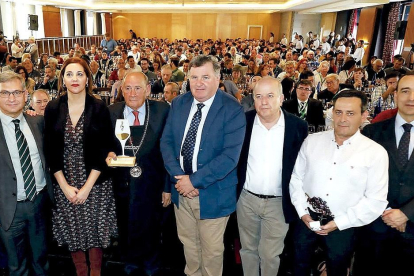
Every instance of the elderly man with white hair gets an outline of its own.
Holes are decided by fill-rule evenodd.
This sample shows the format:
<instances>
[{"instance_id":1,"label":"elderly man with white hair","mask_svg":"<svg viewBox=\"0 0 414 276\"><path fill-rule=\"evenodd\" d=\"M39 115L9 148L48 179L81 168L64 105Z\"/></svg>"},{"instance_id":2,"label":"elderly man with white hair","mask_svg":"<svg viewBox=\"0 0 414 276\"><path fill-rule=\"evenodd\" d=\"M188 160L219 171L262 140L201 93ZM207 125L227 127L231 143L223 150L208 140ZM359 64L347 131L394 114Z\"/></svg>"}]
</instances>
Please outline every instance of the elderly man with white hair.
<instances>
[{"instance_id":1,"label":"elderly man with white hair","mask_svg":"<svg viewBox=\"0 0 414 276\"><path fill-rule=\"evenodd\" d=\"M29 36L28 42L29 44L24 51L26 53L30 53L31 57L31 60L34 65L36 65L38 61L38 47L36 43L35 44L35 39L32 35L30 38Z\"/></svg>"}]
</instances>

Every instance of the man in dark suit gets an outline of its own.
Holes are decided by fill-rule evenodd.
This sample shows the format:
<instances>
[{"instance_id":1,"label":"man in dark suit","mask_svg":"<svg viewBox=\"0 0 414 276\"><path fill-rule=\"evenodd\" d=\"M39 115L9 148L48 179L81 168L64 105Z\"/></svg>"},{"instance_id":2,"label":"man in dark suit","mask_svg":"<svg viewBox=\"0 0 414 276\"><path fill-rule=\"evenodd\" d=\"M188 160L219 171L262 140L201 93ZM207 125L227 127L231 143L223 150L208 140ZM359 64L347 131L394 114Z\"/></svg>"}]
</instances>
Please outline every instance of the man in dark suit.
<instances>
[{"instance_id":1,"label":"man in dark suit","mask_svg":"<svg viewBox=\"0 0 414 276\"><path fill-rule=\"evenodd\" d=\"M317 100L309 98L309 97L312 92L312 83L308 80L300 80L297 84L296 92L297 96L297 99L293 99L283 102L282 106L284 110L297 116L302 119L307 120L308 124L316 127L325 125L325 121L323 117L323 107L321 102Z\"/></svg>"},{"instance_id":2,"label":"man in dark suit","mask_svg":"<svg viewBox=\"0 0 414 276\"><path fill-rule=\"evenodd\" d=\"M112 123L115 130L116 119L127 119L129 122L131 134L125 148L125 154L129 156L136 156L135 170L141 170L141 174L128 168L116 168L114 174L114 189L116 199L120 241L122 253L125 257L126 266L124 271L129 274L145 270L148 275L152 275L160 269L160 223L159 219L161 206L167 207L171 201L171 195L167 189L170 185L165 186L166 174L159 146L161 136L169 110L168 103L146 100L150 92L150 87L147 76L140 71L127 74L122 84L122 90L125 101L109 106ZM116 158L116 154L122 154L120 143L116 153L108 153L107 163Z\"/></svg>"},{"instance_id":3,"label":"man in dark suit","mask_svg":"<svg viewBox=\"0 0 414 276\"><path fill-rule=\"evenodd\" d=\"M6 250L8 259L8 265L10 276L33 275L48 275L48 265L46 247L46 205L48 201L48 194L53 195L51 180L46 164L43 152L43 130L44 122L42 116L29 117L22 113L27 97L24 79L12 72L0 74L0 169L0 238Z\"/></svg>"},{"instance_id":4,"label":"man in dark suit","mask_svg":"<svg viewBox=\"0 0 414 276\"><path fill-rule=\"evenodd\" d=\"M223 236L230 214L235 211L237 176L236 167L239 157L245 131L245 118L242 107L233 97L218 89L220 78L220 65L210 56L201 55L191 59L189 76L191 87L191 92L179 96L172 101L171 109L161 141L161 149L164 162L172 183L172 199L175 204L175 212L179 237L184 246L186 262L185 274L190 275L222 276L224 246L223 241Z\"/></svg>"},{"instance_id":5,"label":"man in dark suit","mask_svg":"<svg viewBox=\"0 0 414 276\"><path fill-rule=\"evenodd\" d=\"M414 159L413 155L414 139L412 127L414 123L414 75L406 75L399 80L397 90L394 95L398 108L398 114L390 119L374 124L366 126L362 133L377 142L387 150L389 158L389 174L388 207L380 218L362 229L359 236L361 245L358 249L355 260L355 275L409 275L414 257Z\"/></svg>"},{"instance_id":6,"label":"man in dark suit","mask_svg":"<svg viewBox=\"0 0 414 276\"><path fill-rule=\"evenodd\" d=\"M242 260L244 275L255 276L277 275L280 263L279 256L283 252L285 238L289 227L289 223L296 219L297 215L290 200L289 187L290 179L297 155L303 142L307 135L308 131L306 122L280 109L283 98L282 88L279 81L270 77L265 77L258 82L254 90L255 110L246 113L246 132L238 167L239 188L243 188L237 204L237 213L240 239L242 246L240 253Z\"/></svg>"}]
</instances>

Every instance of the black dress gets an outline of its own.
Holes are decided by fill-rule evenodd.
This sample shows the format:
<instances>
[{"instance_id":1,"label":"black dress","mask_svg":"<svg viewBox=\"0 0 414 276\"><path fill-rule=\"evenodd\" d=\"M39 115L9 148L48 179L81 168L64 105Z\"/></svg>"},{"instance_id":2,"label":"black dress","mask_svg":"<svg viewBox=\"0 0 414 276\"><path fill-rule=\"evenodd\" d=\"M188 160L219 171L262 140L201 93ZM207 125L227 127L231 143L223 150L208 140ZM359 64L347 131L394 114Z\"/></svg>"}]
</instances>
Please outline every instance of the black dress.
<instances>
[{"instance_id":1,"label":"black dress","mask_svg":"<svg viewBox=\"0 0 414 276\"><path fill-rule=\"evenodd\" d=\"M54 190L56 202L56 207L53 211L53 235L59 245L67 244L70 251L85 250L95 247L105 248L109 246L111 237L117 234L115 203L111 180L106 180L101 183L94 185L85 203L81 205L72 204L65 196L57 183ZM83 135L85 116L83 112L75 128L72 124L69 114L66 117L66 123L64 133L64 150L63 155L64 167L63 172L68 184L79 189L83 187L88 177L84 159L84 142Z\"/></svg>"}]
</instances>

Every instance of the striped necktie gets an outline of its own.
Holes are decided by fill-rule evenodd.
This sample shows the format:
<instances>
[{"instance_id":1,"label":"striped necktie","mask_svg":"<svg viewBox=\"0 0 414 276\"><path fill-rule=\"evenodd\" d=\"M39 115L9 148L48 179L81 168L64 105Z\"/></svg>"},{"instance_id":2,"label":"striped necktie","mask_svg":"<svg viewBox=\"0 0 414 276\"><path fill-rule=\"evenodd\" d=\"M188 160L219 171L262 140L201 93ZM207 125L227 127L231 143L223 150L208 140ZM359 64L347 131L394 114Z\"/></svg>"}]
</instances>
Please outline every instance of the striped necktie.
<instances>
[{"instance_id":1,"label":"striped necktie","mask_svg":"<svg viewBox=\"0 0 414 276\"><path fill-rule=\"evenodd\" d=\"M30 153L28 145L24 135L21 130L19 125L20 121L18 118L12 121L15 125L15 132L17 144L23 177L24 183L24 187L27 199L32 201L36 195L36 189L34 172L30 156Z\"/></svg>"},{"instance_id":2,"label":"striped necktie","mask_svg":"<svg viewBox=\"0 0 414 276\"><path fill-rule=\"evenodd\" d=\"M299 114L301 119L305 119L306 117L306 102L300 102L299 107Z\"/></svg>"}]
</instances>

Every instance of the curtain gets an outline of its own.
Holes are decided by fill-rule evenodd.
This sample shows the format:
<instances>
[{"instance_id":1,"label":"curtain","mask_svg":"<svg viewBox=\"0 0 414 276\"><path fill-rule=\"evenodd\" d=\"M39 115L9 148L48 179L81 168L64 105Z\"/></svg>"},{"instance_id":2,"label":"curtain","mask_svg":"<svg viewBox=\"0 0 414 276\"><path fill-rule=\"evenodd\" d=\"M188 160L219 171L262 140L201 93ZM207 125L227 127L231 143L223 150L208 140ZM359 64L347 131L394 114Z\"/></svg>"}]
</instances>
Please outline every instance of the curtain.
<instances>
[{"instance_id":1,"label":"curtain","mask_svg":"<svg viewBox=\"0 0 414 276\"><path fill-rule=\"evenodd\" d=\"M384 44L382 57L385 65L386 64L391 63L393 60L394 52L396 45L394 39L394 35L396 28L396 24L399 18L400 4L401 6L400 2L394 2L396 3L391 3L391 8L388 16L387 27L386 31Z\"/></svg>"},{"instance_id":2,"label":"curtain","mask_svg":"<svg viewBox=\"0 0 414 276\"><path fill-rule=\"evenodd\" d=\"M355 34L354 34L356 30L357 20L357 9L354 9L352 12L348 26L348 28L347 37L351 36L351 37L355 38Z\"/></svg>"}]
</instances>

